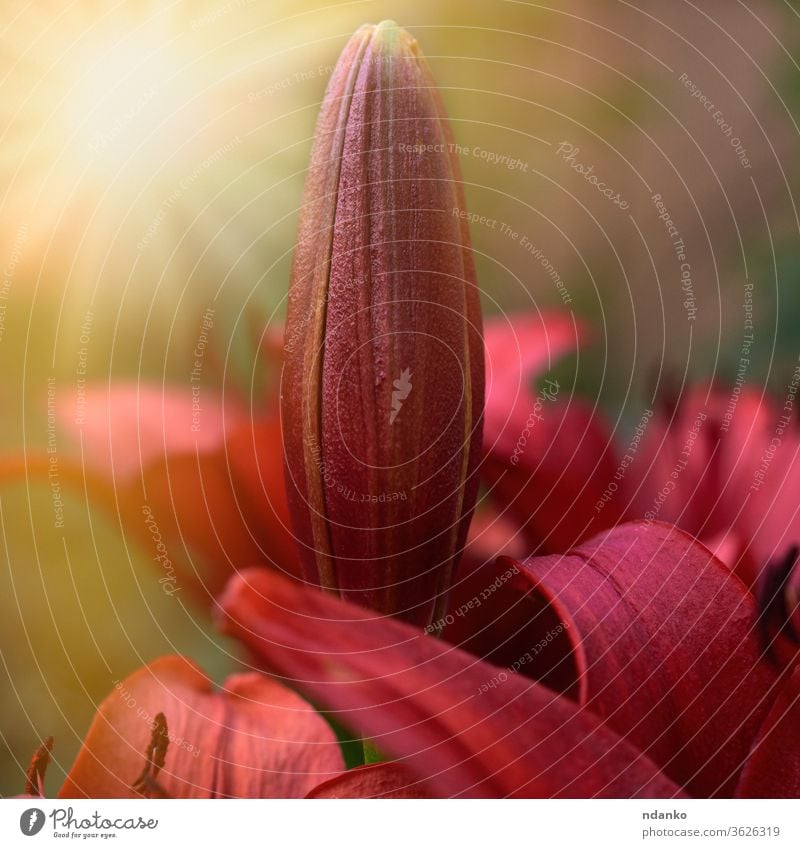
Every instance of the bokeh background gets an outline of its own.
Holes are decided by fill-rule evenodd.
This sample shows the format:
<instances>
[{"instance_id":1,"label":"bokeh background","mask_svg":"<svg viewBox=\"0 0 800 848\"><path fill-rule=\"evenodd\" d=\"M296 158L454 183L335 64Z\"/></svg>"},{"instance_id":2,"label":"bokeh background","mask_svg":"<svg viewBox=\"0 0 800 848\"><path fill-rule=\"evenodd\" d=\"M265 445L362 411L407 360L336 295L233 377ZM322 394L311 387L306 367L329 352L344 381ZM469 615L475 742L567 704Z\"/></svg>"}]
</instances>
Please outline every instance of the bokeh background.
<instances>
[{"instance_id":1,"label":"bokeh background","mask_svg":"<svg viewBox=\"0 0 800 848\"><path fill-rule=\"evenodd\" d=\"M26 762L43 736L56 736L55 760L47 785L54 792L80 744L96 705L117 680L160 653L186 652L219 680L235 663L235 649L215 633L205 610L163 591L151 559L79 485L63 484L63 520L57 522L47 475L24 469L18 457L75 451L75 432L48 418L48 402L68 403L85 381L150 381L187 387L203 313L214 309L213 362L203 379L259 393L263 335L280 331L298 209L317 110L332 66L349 35L363 22L393 17L417 37L439 83L459 143L469 209L489 222L472 227L486 312L542 309L572 314L585 328L586 345L561 370L571 388L596 403L623 434L664 386L709 378L784 387L800 353L800 268L798 202L800 71L800 4L778 0L522 2L515 0L418 0L334 3L239 0L199 2L6 2L0 20L0 623L0 795L22 792ZM564 144L627 204L611 202L566 161ZM689 281L654 199L659 193L684 245ZM740 356L751 315L755 332L746 366Z\"/></svg>"}]
</instances>

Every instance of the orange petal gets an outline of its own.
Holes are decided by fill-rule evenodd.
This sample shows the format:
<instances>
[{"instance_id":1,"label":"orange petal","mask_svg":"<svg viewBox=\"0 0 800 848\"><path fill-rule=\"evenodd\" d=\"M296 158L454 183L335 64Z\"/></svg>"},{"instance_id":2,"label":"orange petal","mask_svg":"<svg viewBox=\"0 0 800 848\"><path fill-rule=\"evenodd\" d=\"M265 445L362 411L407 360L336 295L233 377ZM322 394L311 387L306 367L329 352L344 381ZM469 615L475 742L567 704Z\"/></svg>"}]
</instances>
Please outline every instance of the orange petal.
<instances>
[{"instance_id":1,"label":"orange petal","mask_svg":"<svg viewBox=\"0 0 800 848\"><path fill-rule=\"evenodd\" d=\"M342 770L343 760L334 733L320 715L298 695L268 677L257 673L233 675L218 691L200 669L184 657L171 656L155 660L116 685L115 689L101 704L79 754L58 796L62 798L119 798L140 797L132 788L146 764L145 751L150 741L154 717L162 712L167 720L169 740L164 766L156 778L160 789L169 797L303 797L314 787Z\"/></svg>"}]
</instances>

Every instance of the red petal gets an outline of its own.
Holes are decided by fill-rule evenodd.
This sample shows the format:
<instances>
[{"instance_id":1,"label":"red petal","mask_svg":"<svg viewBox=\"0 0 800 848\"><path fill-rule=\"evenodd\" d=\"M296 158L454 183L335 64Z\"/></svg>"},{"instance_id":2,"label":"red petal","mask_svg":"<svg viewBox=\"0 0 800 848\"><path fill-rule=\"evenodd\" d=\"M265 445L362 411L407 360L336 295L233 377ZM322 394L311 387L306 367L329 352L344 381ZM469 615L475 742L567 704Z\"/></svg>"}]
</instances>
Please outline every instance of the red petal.
<instances>
[{"instance_id":1,"label":"red petal","mask_svg":"<svg viewBox=\"0 0 800 848\"><path fill-rule=\"evenodd\" d=\"M485 426L494 433L502 432L510 409L522 398L527 396L532 379L547 371L563 356L576 350L579 342L579 330L573 319L559 314L524 313L518 315L493 317L485 320L484 333L487 372ZM485 443L492 444L485 438Z\"/></svg>"},{"instance_id":2,"label":"red petal","mask_svg":"<svg viewBox=\"0 0 800 848\"><path fill-rule=\"evenodd\" d=\"M186 590L205 603L220 591L235 567L263 564L294 574L299 571L294 538L290 530L281 461L282 445L278 416L253 423L239 410L202 394L200 418L193 417L191 392L115 383L113 388L90 387L85 394L85 407L71 408L66 422L82 439L83 456L88 466L96 469L115 485L102 499L102 505L123 520L124 529L140 540L144 550L156 560L158 577L167 592Z\"/></svg>"},{"instance_id":3,"label":"red petal","mask_svg":"<svg viewBox=\"0 0 800 848\"><path fill-rule=\"evenodd\" d=\"M60 418L77 439L82 437L83 456L87 464L106 472L119 481L134 475L153 461L175 452L200 453L218 448L224 439L225 433L247 420L245 414L235 405L224 404L212 395L203 394L199 403L202 408L199 412L192 408L197 404L190 390L181 390L171 387L115 381L108 386L92 385L59 409Z\"/></svg>"},{"instance_id":4,"label":"red petal","mask_svg":"<svg viewBox=\"0 0 800 848\"><path fill-rule=\"evenodd\" d=\"M595 411L565 394L564 386L544 384L545 392L533 390L532 379L545 373L561 357L577 349L582 331L572 317L540 313L494 318L486 322L485 335L488 380L484 428L484 452L483 475L498 510L521 527L530 552L562 552L589 535L617 523L622 517L622 505L613 498L596 508L618 468L609 434Z\"/></svg>"},{"instance_id":5,"label":"red petal","mask_svg":"<svg viewBox=\"0 0 800 848\"><path fill-rule=\"evenodd\" d=\"M729 537L735 543L719 550L748 586L753 586L765 564L783 555L789 546L800 542L800 441L791 411L753 387L729 392L701 385L691 390L675 407L657 414L651 423L627 479L631 503L628 514L673 522L710 544ZM677 474L678 463L686 463ZM665 483L673 488L665 492Z\"/></svg>"},{"instance_id":6,"label":"red petal","mask_svg":"<svg viewBox=\"0 0 800 848\"><path fill-rule=\"evenodd\" d=\"M468 593L462 588L453 604L454 622L446 637L543 681L579 700L659 764L670 777L700 797L731 794L754 737L774 695L775 675L761 660L754 629L755 611L751 596L729 570L691 537L666 524L632 523L600 535L566 556L533 558L515 565L520 574L513 574L477 608L460 613ZM493 569L484 569L483 588L474 574L466 584L474 598L506 572L513 561L501 559Z\"/></svg>"},{"instance_id":7,"label":"red petal","mask_svg":"<svg viewBox=\"0 0 800 848\"><path fill-rule=\"evenodd\" d=\"M267 665L291 676L311 696L339 713L341 719L384 750L402 759L435 795L482 797L626 796L675 797L681 791L658 771L648 759L589 714L540 685L480 661L399 621L374 617L367 611L315 590L304 588L266 571L253 571L233 579L222 600L223 628L244 641Z\"/></svg>"},{"instance_id":8,"label":"red petal","mask_svg":"<svg viewBox=\"0 0 800 848\"><path fill-rule=\"evenodd\" d=\"M354 768L318 786L308 794L307 798L431 798L418 779L399 763L377 763Z\"/></svg>"},{"instance_id":9,"label":"red petal","mask_svg":"<svg viewBox=\"0 0 800 848\"><path fill-rule=\"evenodd\" d=\"M126 527L138 535L146 551L156 551L156 542L162 539L171 564L179 571L176 587L186 588L205 602L219 593L235 568L263 564L294 575L298 573L297 554L289 523L282 469L280 430L278 420L267 420L253 425L247 424L231 432L223 444L205 453L175 453L150 465L143 474L143 488L138 478L131 480L124 490ZM165 572L165 564L162 559L158 564Z\"/></svg>"},{"instance_id":10,"label":"red petal","mask_svg":"<svg viewBox=\"0 0 800 848\"><path fill-rule=\"evenodd\" d=\"M192 663L181 657L164 657L149 664L122 681L100 706L81 750L58 796L62 798L116 798L139 797L131 788L145 765L144 752L150 739L153 719L159 711L166 716L170 739L165 764L157 779L169 797L304 797L315 785L330 778L344 767L334 733L320 715L299 696L265 676L254 673L231 676L221 690L215 691L209 679Z\"/></svg>"},{"instance_id":11,"label":"red petal","mask_svg":"<svg viewBox=\"0 0 800 848\"><path fill-rule=\"evenodd\" d=\"M620 521L622 516L622 504L619 498L602 499L617 469L617 462L611 444L611 438L597 414L575 399L539 400L529 393L524 404L517 407L499 432L487 424L487 435L492 434L493 442L485 441L486 458L483 467L484 477L492 499L503 514L514 519L523 530L530 552L563 552L583 539Z\"/></svg>"},{"instance_id":12,"label":"red petal","mask_svg":"<svg viewBox=\"0 0 800 848\"><path fill-rule=\"evenodd\" d=\"M744 769L736 794L740 797L757 798L800 798L800 666L785 683L769 714L761 727L748 762Z\"/></svg>"}]
</instances>

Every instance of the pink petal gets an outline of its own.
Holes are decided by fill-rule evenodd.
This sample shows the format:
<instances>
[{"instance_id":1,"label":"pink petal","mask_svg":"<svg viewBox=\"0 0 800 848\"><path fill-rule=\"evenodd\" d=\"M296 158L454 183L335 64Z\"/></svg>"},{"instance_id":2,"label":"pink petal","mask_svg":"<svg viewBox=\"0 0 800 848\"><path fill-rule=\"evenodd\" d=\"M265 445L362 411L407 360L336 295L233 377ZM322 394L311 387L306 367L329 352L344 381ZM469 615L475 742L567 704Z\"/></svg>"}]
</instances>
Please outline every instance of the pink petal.
<instances>
[{"instance_id":1,"label":"pink petal","mask_svg":"<svg viewBox=\"0 0 800 848\"><path fill-rule=\"evenodd\" d=\"M492 500L503 517L510 518L520 526L530 551L562 552L584 538L621 520L622 506L613 498L598 511L596 507L618 467L609 434L596 411L567 395L566 387L545 383L544 391L534 389L533 379L547 372L561 357L576 350L584 332L571 315L531 313L487 319L484 332L487 363L487 394L484 427L484 462L481 469Z\"/></svg>"},{"instance_id":2,"label":"pink petal","mask_svg":"<svg viewBox=\"0 0 800 848\"><path fill-rule=\"evenodd\" d=\"M764 565L784 554L790 545L800 543L800 437L789 409L751 386L728 391L701 385L689 391L675 406L658 412L651 423L626 481L630 498L629 517L651 517L673 522L712 545L727 537L735 543L718 549L729 566L734 568L749 587L755 583Z\"/></svg>"},{"instance_id":3,"label":"pink petal","mask_svg":"<svg viewBox=\"0 0 800 848\"><path fill-rule=\"evenodd\" d=\"M157 574L167 591L187 590L203 603L220 592L235 567L263 564L295 575L299 570L295 542L290 528L281 461L282 445L278 415L253 422L240 411L203 394L199 425L194 424L191 393L130 385L108 390L93 386L87 392L85 420L80 427L68 422L82 443L91 492L157 562ZM77 491L83 488L82 471L78 466L72 474ZM65 474L73 469L69 463L64 463Z\"/></svg>"},{"instance_id":4,"label":"pink petal","mask_svg":"<svg viewBox=\"0 0 800 848\"><path fill-rule=\"evenodd\" d=\"M555 313L531 313L506 316L495 316L485 320L484 329L487 375L485 425L485 443L492 444L488 439L488 430L495 434L504 430L509 410L514 407L520 398L527 397L533 379L551 368L563 356L576 350L578 346L580 331L572 318Z\"/></svg>"},{"instance_id":5,"label":"pink petal","mask_svg":"<svg viewBox=\"0 0 800 848\"><path fill-rule=\"evenodd\" d=\"M163 541L169 561L180 573L177 583L206 603L221 591L230 575L239 567L265 565L292 574L299 572L294 539L290 529L283 477L279 422L275 418L234 428L217 448L203 452L177 452L151 463L142 476L131 479L121 492L125 507L123 518L127 529L139 537L146 551L156 551L156 541ZM158 566L164 571L163 559Z\"/></svg>"}]
</instances>

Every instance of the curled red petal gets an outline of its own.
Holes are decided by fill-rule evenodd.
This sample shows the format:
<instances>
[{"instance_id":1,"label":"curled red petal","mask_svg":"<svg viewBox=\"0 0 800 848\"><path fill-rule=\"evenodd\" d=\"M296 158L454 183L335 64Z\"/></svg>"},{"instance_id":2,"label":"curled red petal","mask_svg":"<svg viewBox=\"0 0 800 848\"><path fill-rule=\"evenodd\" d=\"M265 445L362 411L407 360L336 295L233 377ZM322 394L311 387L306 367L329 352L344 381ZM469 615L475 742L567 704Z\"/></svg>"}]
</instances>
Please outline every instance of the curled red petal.
<instances>
[{"instance_id":1,"label":"curled red petal","mask_svg":"<svg viewBox=\"0 0 800 848\"><path fill-rule=\"evenodd\" d=\"M401 759L435 795L482 797L676 797L681 790L655 768L651 761L584 710L541 685L483 662L397 620L381 618L320 591L304 588L265 571L254 571L234 577L221 601L221 626L244 642L266 665L293 679L310 696L338 713L340 719L387 752Z\"/></svg>"},{"instance_id":2,"label":"curled red petal","mask_svg":"<svg viewBox=\"0 0 800 848\"><path fill-rule=\"evenodd\" d=\"M446 637L536 678L576 699L652 758L671 778L699 797L732 794L754 737L776 693L776 674L763 660L756 630L755 602L738 579L693 538L668 524L637 522L607 531L566 555L531 558L520 564L504 559L468 579L451 607L454 621ZM516 570L482 602L484 590L511 568ZM469 591L480 602L471 610L465 598Z\"/></svg>"}]
</instances>

